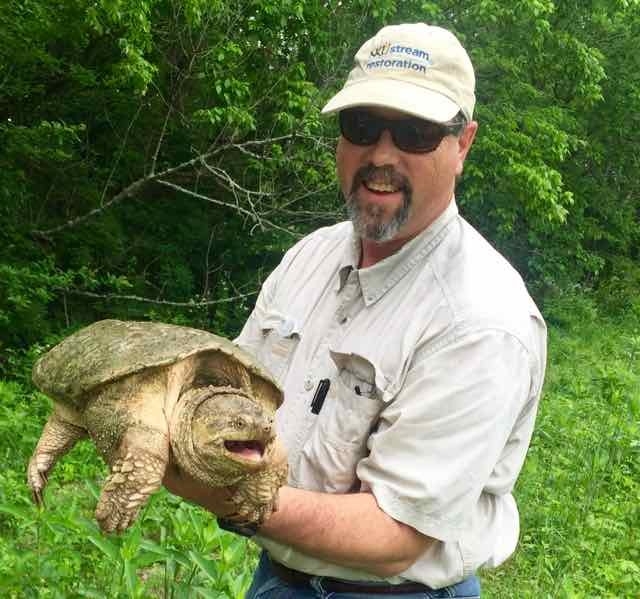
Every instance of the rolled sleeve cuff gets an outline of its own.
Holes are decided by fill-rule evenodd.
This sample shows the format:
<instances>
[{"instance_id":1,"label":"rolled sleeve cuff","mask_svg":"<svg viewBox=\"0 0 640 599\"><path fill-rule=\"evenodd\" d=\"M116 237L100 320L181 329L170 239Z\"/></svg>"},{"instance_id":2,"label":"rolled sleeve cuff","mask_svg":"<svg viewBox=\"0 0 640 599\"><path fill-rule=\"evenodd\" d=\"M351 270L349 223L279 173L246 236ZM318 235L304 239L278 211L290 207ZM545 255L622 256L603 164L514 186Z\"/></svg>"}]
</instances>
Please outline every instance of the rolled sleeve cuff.
<instances>
[{"instance_id":1,"label":"rolled sleeve cuff","mask_svg":"<svg viewBox=\"0 0 640 599\"><path fill-rule=\"evenodd\" d=\"M405 496L399 496L388 486L379 482L371 484L371 490L381 510L396 520L410 526L421 533L432 538L446 542L451 542L459 540L470 525L466 518L461 518L454 520L432 513L425 513L425 504L423 498L416 499L415 502Z\"/></svg>"},{"instance_id":2,"label":"rolled sleeve cuff","mask_svg":"<svg viewBox=\"0 0 640 599\"><path fill-rule=\"evenodd\" d=\"M416 580L426 577L430 585L439 588L472 575L482 567L496 567L512 555L516 547L519 535L518 512L514 498L510 494L504 495L483 494L480 499L471 517L469 526L463 531L456 529L458 538L454 541L438 541L430 545L426 552L401 575L406 578ZM442 537L439 530L437 539ZM432 526L439 521L433 520Z\"/></svg>"}]
</instances>

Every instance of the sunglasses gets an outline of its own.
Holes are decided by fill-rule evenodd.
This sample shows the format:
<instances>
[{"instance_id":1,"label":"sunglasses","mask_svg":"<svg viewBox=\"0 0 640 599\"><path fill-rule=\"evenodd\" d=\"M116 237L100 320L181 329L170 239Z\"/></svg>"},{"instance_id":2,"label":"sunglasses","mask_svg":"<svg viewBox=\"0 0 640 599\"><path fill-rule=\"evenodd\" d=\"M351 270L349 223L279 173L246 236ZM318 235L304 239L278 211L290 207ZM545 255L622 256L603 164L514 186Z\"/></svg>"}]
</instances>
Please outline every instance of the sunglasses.
<instances>
[{"instance_id":1,"label":"sunglasses","mask_svg":"<svg viewBox=\"0 0 640 599\"><path fill-rule=\"evenodd\" d=\"M386 119L361 108L351 108L340 111L339 120L341 133L350 143L361 146L373 145L377 143L385 129L389 130L395 146L402 151L412 153L426 153L434 151L439 145L444 137L450 134L457 135L463 128L462 123L453 123L449 125L437 123L417 118L393 119Z\"/></svg>"}]
</instances>

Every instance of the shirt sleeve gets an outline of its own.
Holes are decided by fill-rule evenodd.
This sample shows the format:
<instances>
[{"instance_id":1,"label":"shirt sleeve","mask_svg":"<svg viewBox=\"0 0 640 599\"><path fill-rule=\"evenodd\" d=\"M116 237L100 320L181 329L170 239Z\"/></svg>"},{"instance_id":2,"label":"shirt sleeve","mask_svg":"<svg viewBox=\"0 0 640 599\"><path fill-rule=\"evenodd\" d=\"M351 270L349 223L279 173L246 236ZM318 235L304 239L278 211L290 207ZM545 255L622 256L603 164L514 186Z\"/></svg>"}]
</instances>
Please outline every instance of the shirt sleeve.
<instances>
[{"instance_id":1,"label":"shirt sleeve","mask_svg":"<svg viewBox=\"0 0 640 599\"><path fill-rule=\"evenodd\" d=\"M264 282L262 286L255 304L254 308L245 323L239 335L234 339L234 343L255 356L264 341L263 331L261 326L270 310L273 303L281 273L286 263L287 253L279 265L272 271Z\"/></svg>"},{"instance_id":2,"label":"shirt sleeve","mask_svg":"<svg viewBox=\"0 0 640 599\"><path fill-rule=\"evenodd\" d=\"M245 323L239 335L234 339L234 343L255 356L258 348L263 340L262 330L259 323L263 321L268 309L270 290L270 279L273 273L267 279L263 285L256 301L254 308Z\"/></svg>"},{"instance_id":3,"label":"shirt sleeve","mask_svg":"<svg viewBox=\"0 0 640 599\"><path fill-rule=\"evenodd\" d=\"M378 430L370 436L369 453L358 465L357 474L365 489L373 492L381 509L394 518L433 538L445 541L460 541L471 527L483 492L503 457L508 465L498 469L505 484L504 492L509 493L522 465L530 438L537 396L532 380L532 358L517 338L508 332L493 329L465 333L434 352L423 354L410 369L402 389L382 412ZM516 448L510 439L517 439Z\"/></svg>"}]
</instances>

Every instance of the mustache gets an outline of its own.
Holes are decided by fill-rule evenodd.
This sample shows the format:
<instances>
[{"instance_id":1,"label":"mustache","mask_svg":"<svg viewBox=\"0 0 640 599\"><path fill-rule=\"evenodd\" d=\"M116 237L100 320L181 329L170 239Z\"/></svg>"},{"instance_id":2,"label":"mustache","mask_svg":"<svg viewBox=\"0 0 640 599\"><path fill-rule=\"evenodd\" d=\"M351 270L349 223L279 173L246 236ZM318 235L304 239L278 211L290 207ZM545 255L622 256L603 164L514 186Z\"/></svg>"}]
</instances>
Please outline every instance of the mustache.
<instances>
[{"instance_id":1,"label":"mustache","mask_svg":"<svg viewBox=\"0 0 640 599\"><path fill-rule=\"evenodd\" d=\"M359 168L354 175L351 190L351 194L355 193L361 184L371 182L381 183L391 185L397 189L408 192L412 189L407 178L396 171L392 165L388 165L376 166L372 164L368 164Z\"/></svg>"}]
</instances>

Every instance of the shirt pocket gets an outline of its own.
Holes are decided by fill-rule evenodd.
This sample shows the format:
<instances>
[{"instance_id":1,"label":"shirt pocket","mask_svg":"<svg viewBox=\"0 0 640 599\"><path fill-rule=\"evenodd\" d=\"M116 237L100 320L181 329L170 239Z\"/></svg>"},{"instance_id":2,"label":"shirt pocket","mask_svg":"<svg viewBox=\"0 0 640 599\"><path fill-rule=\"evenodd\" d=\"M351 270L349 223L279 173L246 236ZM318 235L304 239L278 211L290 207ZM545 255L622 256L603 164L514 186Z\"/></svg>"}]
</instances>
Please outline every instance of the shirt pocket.
<instances>
[{"instance_id":1,"label":"shirt pocket","mask_svg":"<svg viewBox=\"0 0 640 599\"><path fill-rule=\"evenodd\" d=\"M339 355L341 359L336 362L339 367L337 374L331 381L329 391L312 430L304 444L298 460L292 469L292 483L298 486L317 491L342 493L359 489L356 474L357 463L368 454L367 441L370 434L377 424L379 414L384 406L382 399L384 390L378 388L376 384L375 367L363 356L331 353L333 357Z\"/></svg>"},{"instance_id":2,"label":"shirt pocket","mask_svg":"<svg viewBox=\"0 0 640 599\"><path fill-rule=\"evenodd\" d=\"M282 385L300 338L299 324L294 318L276 311L269 311L262 317L258 323L262 333L263 341L255 355L259 361L272 375Z\"/></svg>"}]
</instances>

